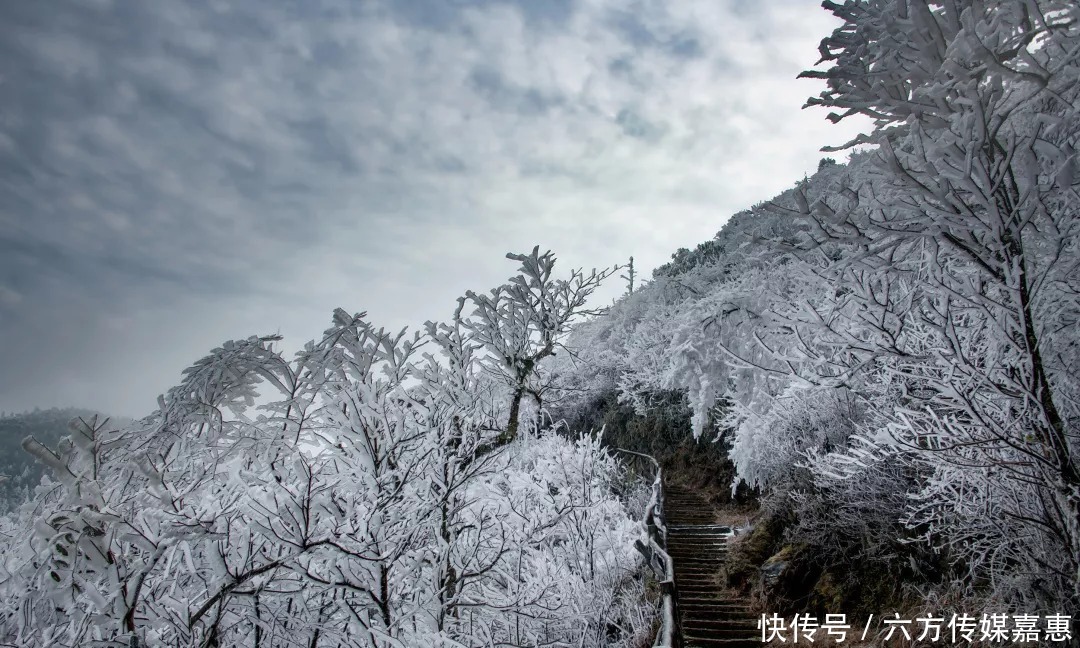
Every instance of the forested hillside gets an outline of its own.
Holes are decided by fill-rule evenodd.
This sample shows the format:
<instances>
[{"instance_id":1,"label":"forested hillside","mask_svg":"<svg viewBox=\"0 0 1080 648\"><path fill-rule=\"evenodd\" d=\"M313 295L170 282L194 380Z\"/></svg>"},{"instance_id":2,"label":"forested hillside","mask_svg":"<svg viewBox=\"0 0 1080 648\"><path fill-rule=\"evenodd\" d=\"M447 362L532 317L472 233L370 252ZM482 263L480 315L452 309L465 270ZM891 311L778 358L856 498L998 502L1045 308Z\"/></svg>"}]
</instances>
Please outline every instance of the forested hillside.
<instances>
[{"instance_id":1,"label":"forested hillside","mask_svg":"<svg viewBox=\"0 0 1080 648\"><path fill-rule=\"evenodd\" d=\"M695 436L729 445L738 485L753 487L763 495L759 525L725 575L731 585L755 588L768 610L875 613L900 608L929 612L999 609L1051 612L1080 609L1080 328L1080 227L1075 154L1080 96L1078 9L1074 3L1052 2L855 2L824 4L846 23L822 43L821 52L830 69L807 74L828 80L829 89L809 103L834 108L833 120L864 113L875 120L875 128L851 144L867 144L843 166L824 159L818 172L779 196L733 217L716 236L693 251L682 250L643 287L573 333L580 356L560 367L581 395L611 394L645 415L659 394L685 393ZM755 569L765 561L785 575L778 584L761 582Z\"/></svg>"},{"instance_id":2,"label":"forested hillside","mask_svg":"<svg viewBox=\"0 0 1080 648\"><path fill-rule=\"evenodd\" d=\"M68 426L71 421L80 417L87 418L99 414L90 410L74 408L55 408L18 414L7 414L0 416L0 511L5 511L28 497L44 473L44 467L21 449L21 441L28 436L33 436L53 448L69 433ZM130 421L118 420L116 424L123 424Z\"/></svg>"},{"instance_id":3,"label":"forested hillside","mask_svg":"<svg viewBox=\"0 0 1080 648\"><path fill-rule=\"evenodd\" d=\"M1073 0L852 0L823 3L843 24L820 45L824 69L805 73L828 84L808 105L829 107L834 122L859 114L874 121L868 133L835 149L849 154L845 163L829 159L783 194L732 216L712 240L683 251L607 309L593 309L587 300L620 269L564 271L549 251L507 255L518 270L503 286L462 296L446 318L413 333L386 331L361 314L337 309L327 330L287 358L274 335L228 341L191 365L145 419L120 425L84 416L61 442L40 436L21 443L47 473L31 500L0 519L0 646L342 647L645 646L657 635L657 588L636 548L649 485L612 451L614 445L660 457L672 483L753 518L715 577L768 614L1076 613L1080 604L1080 204L1076 151L1080 144L1080 9Z\"/></svg>"}]
</instances>

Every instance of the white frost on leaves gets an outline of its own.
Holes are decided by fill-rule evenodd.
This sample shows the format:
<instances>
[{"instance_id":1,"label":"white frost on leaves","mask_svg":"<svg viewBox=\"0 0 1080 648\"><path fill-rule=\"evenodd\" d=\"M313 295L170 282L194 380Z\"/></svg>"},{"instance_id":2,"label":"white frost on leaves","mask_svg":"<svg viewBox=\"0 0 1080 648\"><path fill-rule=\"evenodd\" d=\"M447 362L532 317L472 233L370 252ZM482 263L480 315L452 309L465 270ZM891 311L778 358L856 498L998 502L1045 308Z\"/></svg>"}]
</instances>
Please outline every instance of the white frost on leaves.
<instances>
[{"instance_id":1,"label":"white frost on leaves","mask_svg":"<svg viewBox=\"0 0 1080 648\"><path fill-rule=\"evenodd\" d=\"M578 328L571 342L583 355L575 386L594 393L615 386L621 399L644 411L661 390L684 392L692 410L694 435L729 440L738 481L796 498L807 538L827 546L840 527L869 542L882 543L901 526L970 570L968 581L990 582L993 600L1034 608L1075 607L1080 598L1080 285L1080 196L1077 192L1076 154L1080 140L1080 6L1070 0L1007 2L871 2L827 3L844 25L822 43L821 55L832 69L807 73L827 81L828 89L808 103L834 109L834 121L856 113L873 117L876 127L852 143L876 147L853 154L848 165L823 164L818 173L777 198L733 217L713 241L680 253L643 288L616 305L606 317Z\"/></svg>"},{"instance_id":2,"label":"white frost on leaves","mask_svg":"<svg viewBox=\"0 0 1080 648\"><path fill-rule=\"evenodd\" d=\"M498 644L633 645L649 632L653 616L644 598L642 562L633 547L637 523L617 495L628 476L595 437L566 438L550 431L525 433L508 444L496 443L507 417L508 389L517 386L488 371L496 332L519 331L519 321L476 324L458 310L450 324L428 324L425 336L374 329L362 315L335 311L332 327L290 360L274 350L275 337L229 341L184 372L183 382L161 398L158 412L119 430L95 419L75 422L71 439L56 451L26 442L52 471L30 502L0 522L0 643L25 646L127 646L134 636L146 646L252 645L258 635L260 646L473 646ZM572 317L589 274L560 283L550 274L550 254L534 270L536 286L523 279L513 286L537 290L569 304L559 317ZM562 320L540 344L560 344Z\"/></svg>"}]
</instances>

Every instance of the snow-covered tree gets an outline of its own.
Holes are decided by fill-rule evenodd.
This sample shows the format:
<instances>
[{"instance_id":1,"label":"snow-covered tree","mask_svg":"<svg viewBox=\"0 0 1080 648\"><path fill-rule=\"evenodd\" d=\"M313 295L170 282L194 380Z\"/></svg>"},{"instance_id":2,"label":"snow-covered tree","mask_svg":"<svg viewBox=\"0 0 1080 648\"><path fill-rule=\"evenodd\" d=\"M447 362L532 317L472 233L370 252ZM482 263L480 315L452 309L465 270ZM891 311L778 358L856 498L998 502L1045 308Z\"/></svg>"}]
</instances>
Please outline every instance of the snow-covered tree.
<instances>
[{"instance_id":1,"label":"snow-covered tree","mask_svg":"<svg viewBox=\"0 0 1080 648\"><path fill-rule=\"evenodd\" d=\"M877 150L855 153L847 165L829 164L776 199L735 216L715 238L658 271L652 284L615 304L608 316L579 327L572 341L589 360L577 384L619 388L620 397L647 408L649 393L673 388L687 393L697 434L721 413L741 480L796 496L801 511L822 517L809 535L824 543L826 531L874 510L873 533L925 539L982 588L976 593L1010 607L1075 608L1080 580L1080 484L1077 479L1080 408L1076 326L1080 309L1078 206L1074 168L1078 135L1080 8L1062 0L1002 2L899 0L824 2L844 22L820 48L831 68L806 74L828 81L828 90L808 103L838 109L831 120L861 114L874 120L874 128L850 144L873 144Z\"/></svg>"},{"instance_id":2,"label":"snow-covered tree","mask_svg":"<svg viewBox=\"0 0 1080 648\"><path fill-rule=\"evenodd\" d=\"M910 519L956 547L972 566L998 574L1017 568L1003 554L1023 565L1030 585L1022 590L1044 605L1080 598L1080 474L1077 426L1079 376L1076 371L1074 319L1078 309L1078 202L1072 174L1077 136L1077 81L1080 76L1080 9L1072 2L891 1L824 3L846 23L822 43L822 59L835 64L827 71L808 74L828 79L830 89L809 103L844 109L833 120L860 113L876 119L876 129L859 140L880 145L863 181L814 200L800 199L800 220L809 226L800 251L801 267L840 286L837 298L788 316L808 360L797 373L846 384L869 370L896 376L903 393L883 423L895 444L925 454L935 471ZM1053 583L1052 587L1030 588L1035 578Z\"/></svg>"},{"instance_id":3,"label":"snow-covered tree","mask_svg":"<svg viewBox=\"0 0 1080 648\"><path fill-rule=\"evenodd\" d=\"M556 258L550 251L541 254L537 246L528 254L507 253L507 258L521 263L520 272L507 283L483 295L470 291L465 295L474 308L470 318L461 320L471 335L490 355L486 366L505 381L512 393L507 425L498 442L505 443L515 438L518 432L521 404L525 395L531 395L540 408L546 387L540 375L540 363L555 354L576 319L599 312L587 308L587 300L605 278L617 271L618 267L586 273L580 269L572 270L568 279L557 278L553 275Z\"/></svg>"},{"instance_id":4,"label":"snow-covered tree","mask_svg":"<svg viewBox=\"0 0 1080 648\"><path fill-rule=\"evenodd\" d=\"M327 332L288 360L275 349L276 336L227 342L184 372L182 382L161 398L156 413L120 429L92 420L75 422L69 439L53 450L30 438L24 445L51 471L34 498L0 522L0 596L8 605L0 615L0 643L24 646L245 646L250 648L468 646L545 641L602 646L610 624L624 624L623 642L637 641L649 626L643 600L624 596L642 567L633 550L634 524L612 486L621 469L593 436L574 441L547 431L503 445L509 384L485 370L484 343L462 319L463 300L449 324L428 323L424 334L389 333L339 308Z\"/></svg>"}]
</instances>

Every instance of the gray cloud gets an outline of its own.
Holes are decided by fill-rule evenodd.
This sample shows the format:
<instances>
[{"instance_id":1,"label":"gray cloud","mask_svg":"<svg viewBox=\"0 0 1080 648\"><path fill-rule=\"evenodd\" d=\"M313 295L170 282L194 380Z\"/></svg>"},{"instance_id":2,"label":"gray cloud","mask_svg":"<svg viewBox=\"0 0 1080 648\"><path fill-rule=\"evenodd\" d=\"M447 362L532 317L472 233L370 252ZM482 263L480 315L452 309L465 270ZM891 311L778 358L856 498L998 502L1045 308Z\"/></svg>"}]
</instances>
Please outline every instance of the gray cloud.
<instances>
[{"instance_id":1,"label":"gray cloud","mask_svg":"<svg viewBox=\"0 0 1080 648\"><path fill-rule=\"evenodd\" d=\"M625 135L654 143L662 137L666 129L664 125L651 122L640 115L632 108L622 108L615 117L616 122L620 127Z\"/></svg>"},{"instance_id":2,"label":"gray cloud","mask_svg":"<svg viewBox=\"0 0 1080 648\"><path fill-rule=\"evenodd\" d=\"M481 97L486 100L493 109L503 112L508 112L527 117L543 114L564 103L564 98L557 95L546 95L536 88L520 86L507 79L495 68L489 65L481 65L473 69L469 76L469 85Z\"/></svg>"},{"instance_id":3,"label":"gray cloud","mask_svg":"<svg viewBox=\"0 0 1080 648\"><path fill-rule=\"evenodd\" d=\"M334 306L367 311L380 323L397 326L445 316L464 289L494 286L514 270L502 253L540 245L554 249L566 266L610 265L632 254L643 267L662 263L675 248L694 245L714 233L730 213L774 194L816 166L819 146L847 139L851 127L836 129L798 107L816 88L793 79L816 59L816 43L833 25L814 2L747 3L741 0L533 2L304 0L160 3L61 0L0 5L0 336L6 359L0 371L0 410L72 404L132 415L144 414L189 362L226 338L279 330L298 344L322 331Z\"/></svg>"},{"instance_id":4,"label":"gray cloud","mask_svg":"<svg viewBox=\"0 0 1080 648\"><path fill-rule=\"evenodd\" d=\"M632 3L626 8L613 10L610 15L610 24L629 44L639 49L649 48L658 50L678 58L691 59L700 58L705 52L694 27L680 26L676 31L661 23L653 27L641 17L648 14L647 3Z\"/></svg>"}]
</instances>

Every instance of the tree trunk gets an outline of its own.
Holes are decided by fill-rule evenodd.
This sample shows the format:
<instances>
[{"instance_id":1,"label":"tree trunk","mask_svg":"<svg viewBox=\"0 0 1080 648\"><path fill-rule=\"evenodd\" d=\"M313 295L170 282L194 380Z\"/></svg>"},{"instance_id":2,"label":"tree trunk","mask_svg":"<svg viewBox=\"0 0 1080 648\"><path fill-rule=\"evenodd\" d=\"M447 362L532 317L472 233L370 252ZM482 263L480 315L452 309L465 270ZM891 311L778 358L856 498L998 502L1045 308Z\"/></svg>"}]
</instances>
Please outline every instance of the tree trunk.
<instances>
[{"instance_id":1,"label":"tree trunk","mask_svg":"<svg viewBox=\"0 0 1080 648\"><path fill-rule=\"evenodd\" d=\"M515 390L512 399L507 427L503 433L499 435L498 441L498 445L506 445L516 438L519 427L520 406L525 391L524 387L519 386Z\"/></svg>"}]
</instances>

